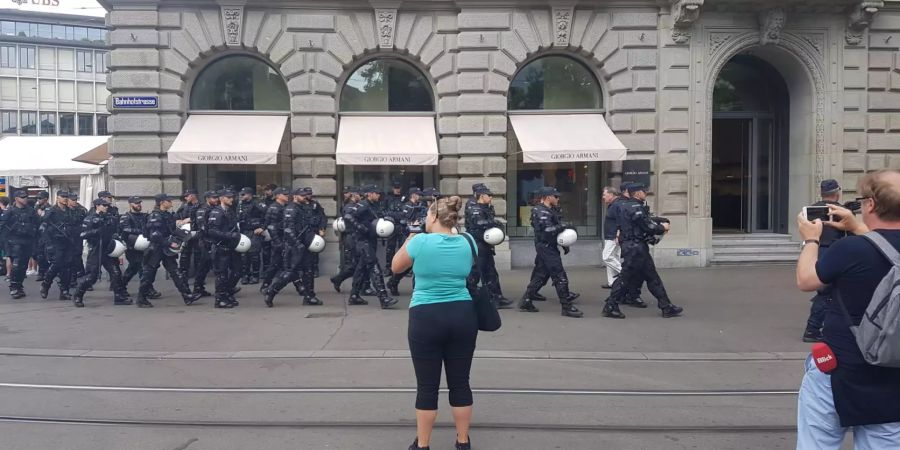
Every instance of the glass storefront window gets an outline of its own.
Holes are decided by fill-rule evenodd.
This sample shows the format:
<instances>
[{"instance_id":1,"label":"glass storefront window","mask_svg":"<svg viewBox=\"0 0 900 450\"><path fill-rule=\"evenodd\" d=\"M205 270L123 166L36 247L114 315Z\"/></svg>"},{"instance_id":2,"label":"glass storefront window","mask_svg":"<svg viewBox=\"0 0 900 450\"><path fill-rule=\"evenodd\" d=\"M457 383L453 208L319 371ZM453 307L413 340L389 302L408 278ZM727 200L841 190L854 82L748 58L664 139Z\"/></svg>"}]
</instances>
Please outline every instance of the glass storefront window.
<instances>
[{"instance_id":1,"label":"glass storefront window","mask_svg":"<svg viewBox=\"0 0 900 450\"><path fill-rule=\"evenodd\" d=\"M546 56L532 62L519 71L511 83L508 98L508 110L578 110L585 109L594 110L602 108L602 97L597 81L584 65L570 58L562 56Z\"/></svg>"},{"instance_id":2,"label":"glass storefront window","mask_svg":"<svg viewBox=\"0 0 900 450\"><path fill-rule=\"evenodd\" d=\"M237 55L222 58L209 65L198 77L191 92L190 109L199 110L289 111L290 107L290 97L286 84L280 74L264 62L258 59L246 56Z\"/></svg>"},{"instance_id":3,"label":"glass storefront window","mask_svg":"<svg viewBox=\"0 0 900 450\"><path fill-rule=\"evenodd\" d=\"M598 162L524 163L522 152L513 127L510 123L508 127L507 182L507 208L508 236L513 237L532 236L530 220L532 207L540 201L535 194L542 186L554 186L561 192L560 205L566 222L577 227L579 235L585 237L599 237L602 211L599 203L602 191L603 166ZM534 60L519 71L511 83L508 98L508 109L512 112L539 112L543 114L563 113L578 110L595 113L602 112L603 98L597 79L584 65L576 60L565 56L551 55Z\"/></svg>"},{"instance_id":4,"label":"glass storefront window","mask_svg":"<svg viewBox=\"0 0 900 450\"><path fill-rule=\"evenodd\" d=\"M433 94L428 81L421 72L408 63L394 59L379 59L367 63L358 68L348 79L341 93L341 111L348 112L429 112L434 110Z\"/></svg>"}]
</instances>

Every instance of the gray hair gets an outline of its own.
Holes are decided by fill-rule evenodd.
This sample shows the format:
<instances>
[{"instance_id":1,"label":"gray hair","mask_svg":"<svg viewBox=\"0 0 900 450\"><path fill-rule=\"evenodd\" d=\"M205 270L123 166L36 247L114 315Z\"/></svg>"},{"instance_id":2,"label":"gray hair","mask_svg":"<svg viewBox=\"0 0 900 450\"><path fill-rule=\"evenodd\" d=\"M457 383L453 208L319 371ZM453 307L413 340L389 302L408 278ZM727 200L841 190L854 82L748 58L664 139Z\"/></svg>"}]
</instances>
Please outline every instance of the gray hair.
<instances>
[{"instance_id":1,"label":"gray hair","mask_svg":"<svg viewBox=\"0 0 900 450\"><path fill-rule=\"evenodd\" d=\"M620 191L616 188L614 187L608 186L603 188L603 191L607 192L615 196L617 196L621 195Z\"/></svg>"}]
</instances>

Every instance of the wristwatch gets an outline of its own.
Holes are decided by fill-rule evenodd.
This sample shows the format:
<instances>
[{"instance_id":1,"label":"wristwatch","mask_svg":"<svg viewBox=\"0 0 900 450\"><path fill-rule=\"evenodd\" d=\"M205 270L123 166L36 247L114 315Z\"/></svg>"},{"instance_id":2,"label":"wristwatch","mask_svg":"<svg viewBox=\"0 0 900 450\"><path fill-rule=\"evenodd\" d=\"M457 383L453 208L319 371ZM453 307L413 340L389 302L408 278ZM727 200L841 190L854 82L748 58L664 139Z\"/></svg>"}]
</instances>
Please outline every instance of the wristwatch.
<instances>
[{"instance_id":1,"label":"wristwatch","mask_svg":"<svg viewBox=\"0 0 900 450\"><path fill-rule=\"evenodd\" d=\"M804 240L801 245L801 250L803 247L804 249L806 245L811 244L815 244L818 246L820 245L820 241L816 239L806 239L808 240Z\"/></svg>"}]
</instances>

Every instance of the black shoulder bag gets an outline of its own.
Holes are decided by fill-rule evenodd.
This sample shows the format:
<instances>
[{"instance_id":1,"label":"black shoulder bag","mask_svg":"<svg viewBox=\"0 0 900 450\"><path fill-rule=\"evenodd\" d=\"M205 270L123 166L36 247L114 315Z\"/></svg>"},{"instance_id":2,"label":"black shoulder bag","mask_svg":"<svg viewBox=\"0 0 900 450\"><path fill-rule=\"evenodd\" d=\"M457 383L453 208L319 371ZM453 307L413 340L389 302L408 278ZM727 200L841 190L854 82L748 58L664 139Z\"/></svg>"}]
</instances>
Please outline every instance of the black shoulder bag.
<instances>
[{"instance_id":1,"label":"black shoulder bag","mask_svg":"<svg viewBox=\"0 0 900 450\"><path fill-rule=\"evenodd\" d=\"M472 293L474 306L477 318L478 326L478 330L483 331L492 332L497 330L502 326L500 314L491 300L491 295L485 286L476 287L475 292ZM473 239L468 233L461 233L467 241L470 247L472 255L472 270L478 270L477 265L477 254Z\"/></svg>"}]
</instances>

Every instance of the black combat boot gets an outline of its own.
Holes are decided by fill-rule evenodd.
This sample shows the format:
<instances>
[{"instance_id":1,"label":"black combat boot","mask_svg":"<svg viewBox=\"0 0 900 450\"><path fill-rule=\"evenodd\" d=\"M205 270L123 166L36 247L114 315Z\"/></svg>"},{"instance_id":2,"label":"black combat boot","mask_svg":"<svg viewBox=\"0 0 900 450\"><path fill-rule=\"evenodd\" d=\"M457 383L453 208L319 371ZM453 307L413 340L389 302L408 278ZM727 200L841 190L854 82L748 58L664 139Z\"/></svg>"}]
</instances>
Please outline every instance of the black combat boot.
<instances>
[{"instance_id":1,"label":"black combat boot","mask_svg":"<svg viewBox=\"0 0 900 450\"><path fill-rule=\"evenodd\" d=\"M216 299L214 303L214 308L219 309L228 309L234 307L233 303L231 302L227 295L217 295Z\"/></svg>"},{"instance_id":2,"label":"black combat boot","mask_svg":"<svg viewBox=\"0 0 900 450\"><path fill-rule=\"evenodd\" d=\"M264 300L267 307L271 308L274 307L274 299L276 294L275 293L272 289L267 289L265 292Z\"/></svg>"},{"instance_id":3,"label":"black combat boot","mask_svg":"<svg viewBox=\"0 0 900 450\"><path fill-rule=\"evenodd\" d=\"M604 307L602 311L602 316L604 317L618 319L625 319L625 315L619 310L618 304L614 303L607 303Z\"/></svg>"},{"instance_id":4,"label":"black combat boot","mask_svg":"<svg viewBox=\"0 0 900 450\"><path fill-rule=\"evenodd\" d=\"M64 291L61 291L59 296L59 300L62 301L71 301L72 297L68 290Z\"/></svg>"},{"instance_id":5,"label":"black combat boot","mask_svg":"<svg viewBox=\"0 0 900 450\"><path fill-rule=\"evenodd\" d=\"M20 299L26 297L26 295L23 289L19 288L20 289L15 289L10 291L10 295L12 299Z\"/></svg>"},{"instance_id":6,"label":"black combat boot","mask_svg":"<svg viewBox=\"0 0 900 450\"><path fill-rule=\"evenodd\" d=\"M533 313L539 312L539 308L535 307L531 299L527 295L522 297L518 304L519 311L530 312L535 312Z\"/></svg>"},{"instance_id":7,"label":"black combat boot","mask_svg":"<svg viewBox=\"0 0 900 450\"><path fill-rule=\"evenodd\" d=\"M147 292L146 299L158 299L162 297L162 294L154 289L152 287L148 293Z\"/></svg>"},{"instance_id":8,"label":"black combat boot","mask_svg":"<svg viewBox=\"0 0 900 450\"><path fill-rule=\"evenodd\" d=\"M143 294L139 292L138 295L136 305L140 308L152 308L153 306L146 298L145 294Z\"/></svg>"},{"instance_id":9,"label":"black combat boot","mask_svg":"<svg viewBox=\"0 0 900 450\"><path fill-rule=\"evenodd\" d=\"M303 305L314 306L319 306L323 305L323 302L314 295L310 296L304 296L303 301Z\"/></svg>"},{"instance_id":10,"label":"black combat boot","mask_svg":"<svg viewBox=\"0 0 900 450\"><path fill-rule=\"evenodd\" d=\"M389 296L388 296L386 292L379 296L379 300L382 309L389 309L399 301Z\"/></svg>"},{"instance_id":11,"label":"black combat boot","mask_svg":"<svg viewBox=\"0 0 900 450\"><path fill-rule=\"evenodd\" d=\"M357 294L351 294L350 298L348 300L348 304L351 305L368 305L368 301L364 299L360 296Z\"/></svg>"},{"instance_id":12,"label":"black combat boot","mask_svg":"<svg viewBox=\"0 0 900 450\"><path fill-rule=\"evenodd\" d=\"M577 308L571 303L563 303L562 308L561 315L566 317L579 318L583 317L583 312Z\"/></svg>"},{"instance_id":13,"label":"black combat boot","mask_svg":"<svg viewBox=\"0 0 900 450\"><path fill-rule=\"evenodd\" d=\"M261 293L265 294L270 286L270 283L264 281L260 286L259 291Z\"/></svg>"},{"instance_id":14,"label":"black combat boot","mask_svg":"<svg viewBox=\"0 0 900 450\"><path fill-rule=\"evenodd\" d=\"M76 289L75 294L72 296L74 305L80 308L84 307L83 299L84 293L85 292L79 289Z\"/></svg>"},{"instance_id":15,"label":"black combat boot","mask_svg":"<svg viewBox=\"0 0 900 450\"><path fill-rule=\"evenodd\" d=\"M662 318L671 318L679 316L683 313L683 308L670 304L662 309Z\"/></svg>"},{"instance_id":16,"label":"black combat boot","mask_svg":"<svg viewBox=\"0 0 900 450\"><path fill-rule=\"evenodd\" d=\"M330 279L329 279L333 286L335 291L339 293L341 292L341 280L340 280L336 277L330 277Z\"/></svg>"},{"instance_id":17,"label":"black combat boot","mask_svg":"<svg viewBox=\"0 0 900 450\"><path fill-rule=\"evenodd\" d=\"M181 293L184 303L184 304L188 306L192 304L201 298L201 295L198 293L191 293L190 291L186 291Z\"/></svg>"}]
</instances>

